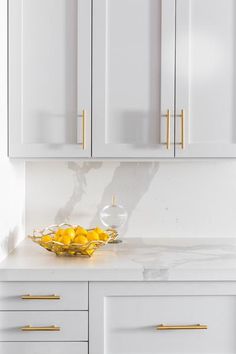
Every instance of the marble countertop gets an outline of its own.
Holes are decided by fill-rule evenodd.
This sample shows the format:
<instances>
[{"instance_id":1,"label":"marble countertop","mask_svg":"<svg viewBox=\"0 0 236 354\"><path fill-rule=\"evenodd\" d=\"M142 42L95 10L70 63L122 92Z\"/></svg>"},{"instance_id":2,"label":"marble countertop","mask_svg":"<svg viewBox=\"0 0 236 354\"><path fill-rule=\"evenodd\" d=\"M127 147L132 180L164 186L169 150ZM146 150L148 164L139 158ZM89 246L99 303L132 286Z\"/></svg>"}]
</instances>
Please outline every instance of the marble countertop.
<instances>
[{"instance_id":1,"label":"marble countertop","mask_svg":"<svg viewBox=\"0 0 236 354\"><path fill-rule=\"evenodd\" d=\"M108 245L98 250L91 258L71 257L58 257L35 244L29 239L24 240L5 260L0 263L0 281L236 281L236 238L231 239L227 238L208 239L204 238L171 238L153 239L145 238L139 239L132 238L125 239L123 243L114 245Z\"/></svg>"}]
</instances>

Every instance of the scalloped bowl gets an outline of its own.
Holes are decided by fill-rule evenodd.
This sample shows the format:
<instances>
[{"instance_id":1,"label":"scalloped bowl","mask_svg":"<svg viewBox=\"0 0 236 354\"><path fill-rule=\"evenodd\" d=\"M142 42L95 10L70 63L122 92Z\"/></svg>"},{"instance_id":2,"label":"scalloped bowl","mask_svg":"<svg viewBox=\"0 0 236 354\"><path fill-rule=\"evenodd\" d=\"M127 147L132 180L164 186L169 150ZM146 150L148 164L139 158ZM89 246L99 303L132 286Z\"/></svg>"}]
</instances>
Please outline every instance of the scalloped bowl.
<instances>
[{"instance_id":1,"label":"scalloped bowl","mask_svg":"<svg viewBox=\"0 0 236 354\"><path fill-rule=\"evenodd\" d=\"M95 251L99 248L104 246L108 243L113 242L117 237L117 232L112 229L105 230L109 237L106 241L98 240L90 241L86 244L70 243L68 246L62 243L54 240L47 242L42 241L42 237L46 235L54 235L58 229L71 227L74 228L78 227L80 225L73 225L62 223L64 224L50 226L41 230L34 230L33 235L28 236L32 241L36 243L48 251L55 253L58 256L87 256L91 257ZM89 229L90 231L95 229Z\"/></svg>"}]
</instances>

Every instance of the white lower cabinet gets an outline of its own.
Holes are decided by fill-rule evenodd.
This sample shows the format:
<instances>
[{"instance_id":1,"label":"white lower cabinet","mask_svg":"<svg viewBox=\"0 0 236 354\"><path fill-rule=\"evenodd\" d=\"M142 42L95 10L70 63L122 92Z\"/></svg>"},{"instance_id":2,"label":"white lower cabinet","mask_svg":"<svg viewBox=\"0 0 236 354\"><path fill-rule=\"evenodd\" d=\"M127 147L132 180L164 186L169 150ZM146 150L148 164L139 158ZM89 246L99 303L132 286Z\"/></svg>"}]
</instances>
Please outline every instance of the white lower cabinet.
<instances>
[{"instance_id":1,"label":"white lower cabinet","mask_svg":"<svg viewBox=\"0 0 236 354\"><path fill-rule=\"evenodd\" d=\"M167 282L47 282L1 282L2 290L0 318L0 354L6 354L133 354L236 354L236 282ZM31 289L32 293L41 296L40 300L32 300L34 310L28 309L19 302L11 302L16 295L26 293ZM62 302L58 302L54 310L54 300L46 299L53 289L61 294ZM77 308L85 308L78 312ZM14 304L11 311L10 303Z\"/></svg>"},{"instance_id":2,"label":"white lower cabinet","mask_svg":"<svg viewBox=\"0 0 236 354\"><path fill-rule=\"evenodd\" d=\"M59 343L51 342L53 343L36 342L32 343L24 342L16 342L14 343L4 342L0 344L0 353L3 354L69 354L88 354L88 343Z\"/></svg>"},{"instance_id":3,"label":"white lower cabinet","mask_svg":"<svg viewBox=\"0 0 236 354\"><path fill-rule=\"evenodd\" d=\"M235 334L236 326L236 284L199 283L92 283L90 291L90 354L224 354L236 354L236 338Z\"/></svg>"},{"instance_id":4,"label":"white lower cabinet","mask_svg":"<svg viewBox=\"0 0 236 354\"><path fill-rule=\"evenodd\" d=\"M45 311L48 310L52 311L59 310L59 311L66 310L66 311L73 310L88 310L88 282L41 282L0 282L0 311L4 311L8 310L15 311L37 311L41 310Z\"/></svg>"},{"instance_id":5,"label":"white lower cabinet","mask_svg":"<svg viewBox=\"0 0 236 354\"><path fill-rule=\"evenodd\" d=\"M88 282L36 282L6 282L0 282L0 354L88 354Z\"/></svg>"},{"instance_id":6,"label":"white lower cabinet","mask_svg":"<svg viewBox=\"0 0 236 354\"><path fill-rule=\"evenodd\" d=\"M0 340L3 341L88 341L88 311L30 311L25 312L17 311L4 311L0 313Z\"/></svg>"}]
</instances>

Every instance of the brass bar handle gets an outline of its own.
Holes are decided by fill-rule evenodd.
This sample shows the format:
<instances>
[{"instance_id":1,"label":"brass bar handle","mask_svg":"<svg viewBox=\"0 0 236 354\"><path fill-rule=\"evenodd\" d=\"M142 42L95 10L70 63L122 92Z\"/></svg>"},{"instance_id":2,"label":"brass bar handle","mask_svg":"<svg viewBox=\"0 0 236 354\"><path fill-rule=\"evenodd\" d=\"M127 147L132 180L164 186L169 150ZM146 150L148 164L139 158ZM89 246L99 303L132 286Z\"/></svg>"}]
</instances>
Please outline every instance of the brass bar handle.
<instances>
[{"instance_id":1,"label":"brass bar handle","mask_svg":"<svg viewBox=\"0 0 236 354\"><path fill-rule=\"evenodd\" d=\"M168 108L166 115L166 146L168 150L169 150L171 146L170 135L171 129L170 131L171 125L171 114L169 109Z\"/></svg>"},{"instance_id":2,"label":"brass bar handle","mask_svg":"<svg viewBox=\"0 0 236 354\"><path fill-rule=\"evenodd\" d=\"M207 330L209 326L205 325L198 324L194 325L173 325L175 326L169 325L165 325L161 324L156 327L157 330Z\"/></svg>"},{"instance_id":3,"label":"brass bar handle","mask_svg":"<svg viewBox=\"0 0 236 354\"><path fill-rule=\"evenodd\" d=\"M81 145L83 150L85 150L86 146L86 112L87 111L83 110L81 115L80 113L77 117L81 117L82 119L82 142L78 141L79 131L78 121L77 123L77 144Z\"/></svg>"},{"instance_id":4,"label":"brass bar handle","mask_svg":"<svg viewBox=\"0 0 236 354\"><path fill-rule=\"evenodd\" d=\"M62 298L58 295L35 295L27 294L29 295L25 295L21 296L21 299L24 300L59 300Z\"/></svg>"},{"instance_id":5,"label":"brass bar handle","mask_svg":"<svg viewBox=\"0 0 236 354\"><path fill-rule=\"evenodd\" d=\"M178 115L176 116L181 118L181 140L180 145L183 150L185 147L185 113L184 109L182 109L180 115Z\"/></svg>"},{"instance_id":6,"label":"brass bar handle","mask_svg":"<svg viewBox=\"0 0 236 354\"><path fill-rule=\"evenodd\" d=\"M43 331L59 331L62 329L58 326L54 326L56 325L45 327L44 326L42 327L33 327L29 325L27 326L25 326L19 329L22 331L28 332Z\"/></svg>"},{"instance_id":7,"label":"brass bar handle","mask_svg":"<svg viewBox=\"0 0 236 354\"><path fill-rule=\"evenodd\" d=\"M85 138L86 134L86 112L84 109L82 112L82 147L84 151L86 146L85 147L86 136Z\"/></svg>"}]
</instances>

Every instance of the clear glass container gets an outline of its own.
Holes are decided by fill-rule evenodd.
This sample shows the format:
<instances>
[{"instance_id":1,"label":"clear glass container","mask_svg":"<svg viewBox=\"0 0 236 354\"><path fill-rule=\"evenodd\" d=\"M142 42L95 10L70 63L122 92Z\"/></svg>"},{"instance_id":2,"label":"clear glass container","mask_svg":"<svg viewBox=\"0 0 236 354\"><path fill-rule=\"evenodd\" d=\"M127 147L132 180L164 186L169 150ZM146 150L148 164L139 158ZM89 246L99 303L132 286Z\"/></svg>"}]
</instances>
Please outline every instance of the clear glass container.
<instances>
[{"instance_id":1,"label":"clear glass container","mask_svg":"<svg viewBox=\"0 0 236 354\"><path fill-rule=\"evenodd\" d=\"M127 219L128 215L128 214L125 208L121 205L116 204L116 201L114 195L112 198L112 204L110 205L105 206L100 212L100 219L103 224L106 228L115 229L116 231L124 225Z\"/></svg>"}]
</instances>

